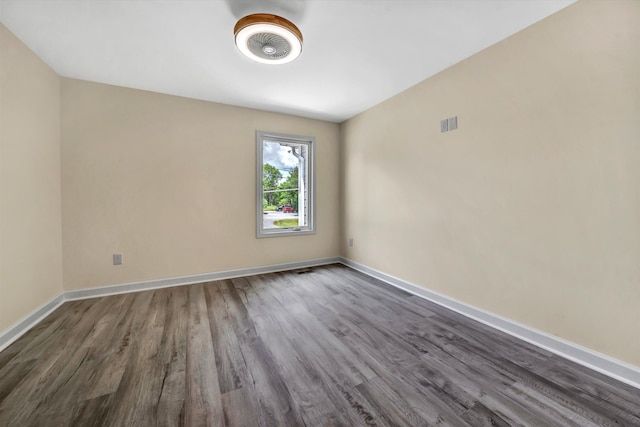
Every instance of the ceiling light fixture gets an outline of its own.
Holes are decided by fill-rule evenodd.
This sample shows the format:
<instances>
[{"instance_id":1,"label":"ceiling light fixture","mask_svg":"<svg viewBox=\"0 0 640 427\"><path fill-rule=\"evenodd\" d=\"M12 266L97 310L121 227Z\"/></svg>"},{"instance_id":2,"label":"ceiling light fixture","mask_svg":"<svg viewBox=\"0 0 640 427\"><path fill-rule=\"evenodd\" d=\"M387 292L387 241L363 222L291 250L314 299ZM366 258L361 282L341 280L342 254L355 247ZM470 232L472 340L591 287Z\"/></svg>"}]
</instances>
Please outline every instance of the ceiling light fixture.
<instances>
[{"instance_id":1,"label":"ceiling light fixture","mask_svg":"<svg viewBox=\"0 0 640 427\"><path fill-rule=\"evenodd\" d=\"M290 62L297 58L302 50L302 33L293 23L284 18L275 15L259 13L246 16L240 19L234 27L235 41L237 47L246 56L258 62L269 64L282 64Z\"/></svg>"}]
</instances>

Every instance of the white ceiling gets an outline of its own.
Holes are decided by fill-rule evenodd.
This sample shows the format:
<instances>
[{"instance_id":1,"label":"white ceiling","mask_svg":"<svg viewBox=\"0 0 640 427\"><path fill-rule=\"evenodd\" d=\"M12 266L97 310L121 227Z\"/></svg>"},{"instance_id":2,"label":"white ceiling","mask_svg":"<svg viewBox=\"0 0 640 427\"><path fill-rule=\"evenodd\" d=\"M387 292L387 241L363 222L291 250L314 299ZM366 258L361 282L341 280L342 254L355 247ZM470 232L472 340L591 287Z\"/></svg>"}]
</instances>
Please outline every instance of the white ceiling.
<instances>
[{"instance_id":1,"label":"white ceiling","mask_svg":"<svg viewBox=\"0 0 640 427\"><path fill-rule=\"evenodd\" d=\"M0 20L19 38L60 75L80 79L216 102L339 122L351 117L571 4L575 0L0 0ZM292 63L277 66L256 63L241 55L233 43L233 28L238 18L256 12L275 13L293 21L302 31L304 38L303 54Z\"/></svg>"}]
</instances>

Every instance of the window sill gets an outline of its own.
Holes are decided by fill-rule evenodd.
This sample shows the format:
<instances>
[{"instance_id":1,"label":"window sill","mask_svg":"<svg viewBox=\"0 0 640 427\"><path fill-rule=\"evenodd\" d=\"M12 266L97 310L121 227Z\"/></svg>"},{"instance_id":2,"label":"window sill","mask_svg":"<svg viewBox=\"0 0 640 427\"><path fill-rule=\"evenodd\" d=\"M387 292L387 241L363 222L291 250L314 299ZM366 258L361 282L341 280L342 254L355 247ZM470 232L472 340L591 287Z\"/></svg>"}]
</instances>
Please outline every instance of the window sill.
<instances>
[{"instance_id":1,"label":"window sill","mask_svg":"<svg viewBox=\"0 0 640 427\"><path fill-rule=\"evenodd\" d=\"M281 229L270 231L265 230L261 231L257 234L257 238L282 237L304 235L316 234L316 230L306 229L284 228L286 229Z\"/></svg>"}]
</instances>

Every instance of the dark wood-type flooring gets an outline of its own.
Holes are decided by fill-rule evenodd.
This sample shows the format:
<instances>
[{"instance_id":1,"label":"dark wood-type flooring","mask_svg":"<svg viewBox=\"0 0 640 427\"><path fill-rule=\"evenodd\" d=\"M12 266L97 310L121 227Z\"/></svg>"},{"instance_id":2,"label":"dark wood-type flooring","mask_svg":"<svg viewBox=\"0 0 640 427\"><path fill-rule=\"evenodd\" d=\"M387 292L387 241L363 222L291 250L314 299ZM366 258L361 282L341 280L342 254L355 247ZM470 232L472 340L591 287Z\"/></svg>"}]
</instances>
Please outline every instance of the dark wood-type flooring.
<instances>
[{"instance_id":1,"label":"dark wood-type flooring","mask_svg":"<svg viewBox=\"0 0 640 427\"><path fill-rule=\"evenodd\" d=\"M77 301L67 302L0 354L0 426L343 426L510 425L545 426L640 425L640 391L426 301L415 297L338 264L299 271L270 274Z\"/></svg>"}]
</instances>

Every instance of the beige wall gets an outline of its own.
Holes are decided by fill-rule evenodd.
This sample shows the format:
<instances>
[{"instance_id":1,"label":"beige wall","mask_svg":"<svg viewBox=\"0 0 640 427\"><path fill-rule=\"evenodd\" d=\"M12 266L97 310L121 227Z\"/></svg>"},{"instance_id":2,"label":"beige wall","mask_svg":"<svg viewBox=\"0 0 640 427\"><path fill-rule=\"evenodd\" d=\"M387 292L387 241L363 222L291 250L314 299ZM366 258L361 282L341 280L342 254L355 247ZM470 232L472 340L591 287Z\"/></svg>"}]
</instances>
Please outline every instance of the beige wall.
<instances>
[{"instance_id":1,"label":"beige wall","mask_svg":"<svg viewBox=\"0 0 640 427\"><path fill-rule=\"evenodd\" d=\"M639 366L640 358L640 163L640 1L581 1L342 124L343 225L342 252L346 257L400 278ZM459 130L440 134L439 119L458 115ZM346 245L348 236L355 238L352 249Z\"/></svg>"},{"instance_id":2,"label":"beige wall","mask_svg":"<svg viewBox=\"0 0 640 427\"><path fill-rule=\"evenodd\" d=\"M336 124L69 79L62 79L62 157L64 276L67 290L321 258L339 256L339 176L339 128ZM316 235L256 239L255 220L256 162L255 130L316 136L317 231ZM123 253L124 265L112 266L112 253Z\"/></svg>"},{"instance_id":3,"label":"beige wall","mask_svg":"<svg viewBox=\"0 0 640 427\"><path fill-rule=\"evenodd\" d=\"M0 23L0 332L4 330L62 292L61 199L60 168L60 80L55 73Z\"/></svg>"}]
</instances>

